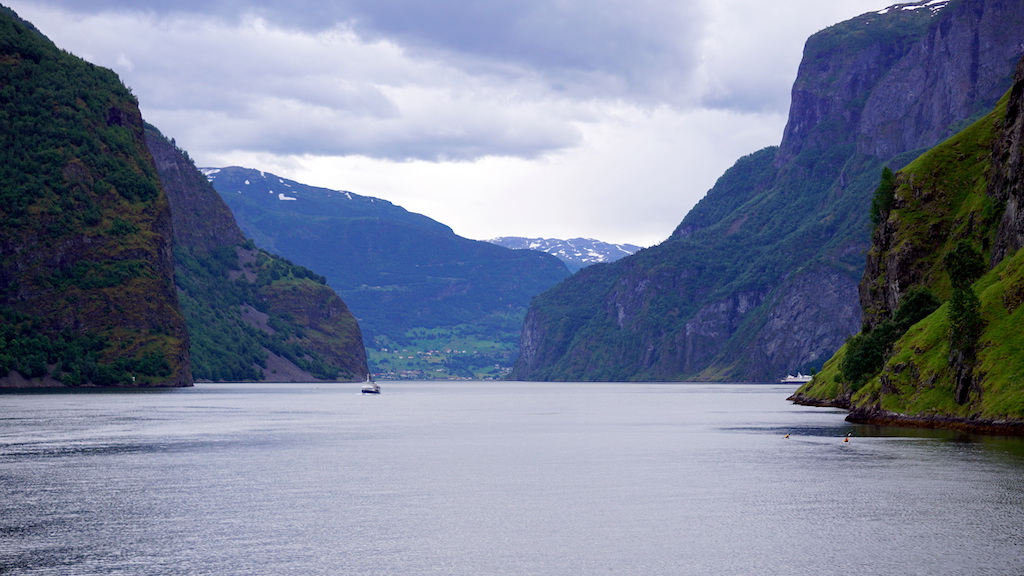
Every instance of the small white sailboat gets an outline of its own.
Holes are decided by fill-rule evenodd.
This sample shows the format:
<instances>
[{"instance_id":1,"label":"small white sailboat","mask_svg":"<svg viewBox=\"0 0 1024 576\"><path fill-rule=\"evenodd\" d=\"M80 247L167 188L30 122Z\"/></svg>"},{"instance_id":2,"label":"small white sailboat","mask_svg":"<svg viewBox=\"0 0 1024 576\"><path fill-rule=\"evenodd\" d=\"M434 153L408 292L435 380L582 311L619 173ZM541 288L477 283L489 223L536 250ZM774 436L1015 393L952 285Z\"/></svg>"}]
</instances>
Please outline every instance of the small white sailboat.
<instances>
[{"instance_id":1,"label":"small white sailboat","mask_svg":"<svg viewBox=\"0 0 1024 576\"><path fill-rule=\"evenodd\" d=\"M367 374L366 380L364 382L361 389L362 394L380 394L380 387L374 380L370 374Z\"/></svg>"}]
</instances>

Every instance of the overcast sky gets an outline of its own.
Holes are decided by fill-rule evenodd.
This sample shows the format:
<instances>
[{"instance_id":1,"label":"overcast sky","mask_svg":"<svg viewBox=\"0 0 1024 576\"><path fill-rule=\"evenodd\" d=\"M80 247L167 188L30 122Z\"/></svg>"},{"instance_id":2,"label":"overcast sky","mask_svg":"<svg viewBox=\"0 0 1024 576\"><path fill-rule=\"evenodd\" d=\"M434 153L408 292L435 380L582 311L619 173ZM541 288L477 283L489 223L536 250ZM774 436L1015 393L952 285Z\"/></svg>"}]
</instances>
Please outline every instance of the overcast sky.
<instances>
[{"instance_id":1,"label":"overcast sky","mask_svg":"<svg viewBox=\"0 0 1024 576\"><path fill-rule=\"evenodd\" d=\"M187 150L200 167L238 165L267 171L302 182L382 198L450 225L460 235L481 240L497 236L585 237L648 246L663 240L736 158L780 141L803 44L809 35L830 25L892 3L867 0L0 0L69 52L116 71L139 98L144 117Z\"/></svg>"}]
</instances>

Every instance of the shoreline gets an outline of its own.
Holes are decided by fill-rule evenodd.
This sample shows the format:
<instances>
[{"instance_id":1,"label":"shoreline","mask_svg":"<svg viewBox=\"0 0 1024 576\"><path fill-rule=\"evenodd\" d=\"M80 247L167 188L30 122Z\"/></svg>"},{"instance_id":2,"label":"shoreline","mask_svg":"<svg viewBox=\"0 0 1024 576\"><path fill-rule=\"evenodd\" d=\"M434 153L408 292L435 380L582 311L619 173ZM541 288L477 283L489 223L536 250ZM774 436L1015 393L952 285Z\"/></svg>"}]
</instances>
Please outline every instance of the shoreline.
<instances>
[{"instance_id":1,"label":"shoreline","mask_svg":"<svg viewBox=\"0 0 1024 576\"><path fill-rule=\"evenodd\" d=\"M1024 436L1024 421L1011 419L999 420L976 418L965 418L940 415L914 416L889 411L876 407L852 407L848 397L829 399L816 398L796 393L786 399L798 405L818 407L840 408L849 412L845 420L851 423L916 428L942 429L997 436Z\"/></svg>"}]
</instances>

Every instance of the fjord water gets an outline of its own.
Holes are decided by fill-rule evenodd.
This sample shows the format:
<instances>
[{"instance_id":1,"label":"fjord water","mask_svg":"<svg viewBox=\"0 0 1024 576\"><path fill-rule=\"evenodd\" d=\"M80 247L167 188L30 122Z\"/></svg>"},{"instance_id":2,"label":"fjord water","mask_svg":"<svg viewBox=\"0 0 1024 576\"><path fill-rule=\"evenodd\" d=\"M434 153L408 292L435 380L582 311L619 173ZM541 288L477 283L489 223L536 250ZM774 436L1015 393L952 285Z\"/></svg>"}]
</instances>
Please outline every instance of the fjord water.
<instances>
[{"instance_id":1,"label":"fjord water","mask_svg":"<svg viewBox=\"0 0 1024 576\"><path fill-rule=\"evenodd\" d=\"M19 393L0 396L0 574L319 575L623 575L1024 574L1024 440L847 425L842 411L795 406L785 401L792 385L385 382L382 396L361 396L356 385L200 384L191 389L111 392Z\"/></svg>"}]
</instances>

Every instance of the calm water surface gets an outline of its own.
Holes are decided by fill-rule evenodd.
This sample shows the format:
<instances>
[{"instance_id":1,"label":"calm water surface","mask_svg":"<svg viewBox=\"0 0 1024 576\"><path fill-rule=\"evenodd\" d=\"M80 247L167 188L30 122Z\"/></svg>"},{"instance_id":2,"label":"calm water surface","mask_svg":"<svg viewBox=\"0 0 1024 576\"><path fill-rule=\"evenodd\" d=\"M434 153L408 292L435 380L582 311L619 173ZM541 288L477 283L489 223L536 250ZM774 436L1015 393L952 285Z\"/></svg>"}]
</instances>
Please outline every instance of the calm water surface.
<instances>
[{"instance_id":1,"label":"calm water surface","mask_svg":"<svg viewBox=\"0 0 1024 576\"><path fill-rule=\"evenodd\" d=\"M359 395L357 385L199 384L193 390L0 394L0 574L247 575L825 575L829 574L1014 575L1024 574L1024 444L1023 440L853 426L840 411L793 406L784 400L794 387L773 385L384 382L381 397Z\"/></svg>"}]
</instances>

